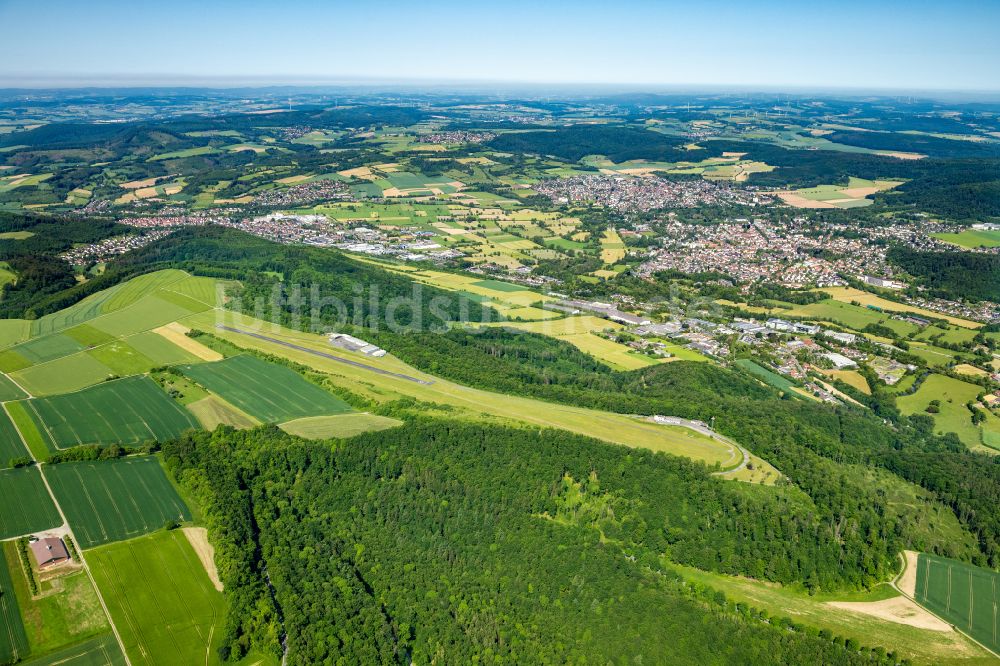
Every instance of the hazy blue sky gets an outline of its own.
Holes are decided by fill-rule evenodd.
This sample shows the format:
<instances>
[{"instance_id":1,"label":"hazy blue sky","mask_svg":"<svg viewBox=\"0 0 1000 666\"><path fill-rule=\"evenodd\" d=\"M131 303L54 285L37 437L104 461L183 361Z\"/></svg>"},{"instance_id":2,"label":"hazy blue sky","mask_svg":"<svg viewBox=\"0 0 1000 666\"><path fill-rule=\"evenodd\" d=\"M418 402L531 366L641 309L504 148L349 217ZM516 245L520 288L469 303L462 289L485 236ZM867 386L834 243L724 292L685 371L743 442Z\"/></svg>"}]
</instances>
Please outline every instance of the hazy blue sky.
<instances>
[{"instance_id":1,"label":"hazy blue sky","mask_svg":"<svg viewBox=\"0 0 1000 666\"><path fill-rule=\"evenodd\" d=\"M1000 0L875 2L703 1L576 0L412 1L200 1L0 0L0 85L43 83L49 81L88 83L115 78L128 83L154 83L189 77L249 77L255 82L277 82L288 76L302 82L327 82L345 78L526 81L586 83L843 87L1000 90Z\"/></svg>"}]
</instances>

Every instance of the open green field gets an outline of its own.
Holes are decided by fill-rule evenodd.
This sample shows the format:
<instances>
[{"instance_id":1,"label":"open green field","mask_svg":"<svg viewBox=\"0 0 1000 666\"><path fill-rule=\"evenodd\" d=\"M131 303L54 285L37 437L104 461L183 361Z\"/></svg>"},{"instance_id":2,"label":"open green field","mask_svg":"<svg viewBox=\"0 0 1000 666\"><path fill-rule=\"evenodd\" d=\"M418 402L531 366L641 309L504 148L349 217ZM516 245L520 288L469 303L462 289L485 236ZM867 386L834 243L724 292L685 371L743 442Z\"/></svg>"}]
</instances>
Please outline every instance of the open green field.
<instances>
[{"instance_id":1,"label":"open green field","mask_svg":"<svg viewBox=\"0 0 1000 666\"><path fill-rule=\"evenodd\" d=\"M197 357L174 344L162 336L154 332L146 331L129 337L124 340L130 348L151 361L155 366L173 365L183 363L193 363L199 361Z\"/></svg>"},{"instance_id":2,"label":"open green field","mask_svg":"<svg viewBox=\"0 0 1000 666\"><path fill-rule=\"evenodd\" d=\"M6 548L1 548L0 553L0 663L14 663L27 655L30 649L15 591L13 579L10 574L10 569L5 554ZM18 562L14 559L13 564L19 566Z\"/></svg>"},{"instance_id":3,"label":"open green field","mask_svg":"<svg viewBox=\"0 0 1000 666\"><path fill-rule=\"evenodd\" d=\"M84 349L84 345L67 335L54 333L32 339L14 347L9 350L27 361L31 365L42 363L75 353Z\"/></svg>"},{"instance_id":4,"label":"open green field","mask_svg":"<svg viewBox=\"0 0 1000 666\"><path fill-rule=\"evenodd\" d=\"M791 392L795 385L788 379L768 369L763 367L749 359L739 359L733 363L746 370L766 383L782 391Z\"/></svg>"},{"instance_id":5,"label":"open green field","mask_svg":"<svg viewBox=\"0 0 1000 666\"><path fill-rule=\"evenodd\" d=\"M201 562L181 530L159 532L127 541L96 548L87 554L88 561L133 666L161 664L168 666L183 664L217 664L219 660L216 650L221 641L226 607L222 594L214 588Z\"/></svg>"},{"instance_id":6,"label":"open green field","mask_svg":"<svg viewBox=\"0 0 1000 666\"><path fill-rule=\"evenodd\" d=\"M218 150L209 146L198 147L158 154L148 159L147 161L155 161L171 159L177 159L198 156L218 152Z\"/></svg>"},{"instance_id":7,"label":"open green field","mask_svg":"<svg viewBox=\"0 0 1000 666\"><path fill-rule=\"evenodd\" d=\"M191 513L167 478L155 456L140 456L107 461L62 463L46 466L45 473L58 502L62 506L81 548L88 548L145 534L163 527L167 520L186 521L191 519Z\"/></svg>"},{"instance_id":8,"label":"open green field","mask_svg":"<svg viewBox=\"0 0 1000 666\"><path fill-rule=\"evenodd\" d=\"M996 652L1000 649L1000 618L996 612L1000 599L1000 574L954 560L922 553L918 556L916 579L916 601Z\"/></svg>"},{"instance_id":9,"label":"open green field","mask_svg":"<svg viewBox=\"0 0 1000 666\"><path fill-rule=\"evenodd\" d=\"M30 322L31 334L37 336L66 329L121 310L137 302L146 296L188 280L190 276L181 270L168 269L146 274L94 294L67 308Z\"/></svg>"},{"instance_id":10,"label":"open green field","mask_svg":"<svg viewBox=\"0 0 1000 666\"><path fill-rule=\"evenodd\" d=\"M0 410L0 469L8 467L10 459L23 457L28 455L28 451L25 447L17 430L5 410Z\"/></svg>"},{"instance_id":11,"label":"open green field","mask_svg":"<svg viewBox=\"0 0 1000 666\"><path fill-rule=\"evenodd\" d=\"M815 320L841 323L849 328L860 331L870 324L884 324L891 319L888 314L876 311L863 307L831 299L827 299L818 302L796 307L789 311L787 314L798 317L806 317ZM917 326L912 326L912 330L916 330Z\"/></svg>"},{"instance_id":12,"label":"open green field","mask_svg":"<svg viewBox=\"0 0 1000 666\"><path fill-rule=\"evenodd\" d=\"M954 432L962 442L971 447L980 444L980 428L971 422L971 413L966 406L967 402L975 399L983 389L977 385L968 383L942 375L930 374L915 393L897 398L897 404L901 412L906 415L926 413L926 409L932 400L940 401L939 413L929 414L934 420L937 432L941 433Z\"/></svg>"},{"instance_id":13,"label":"open green field","mask_svg":"<svg viewBox=\"0 0 1000 666\"><path fill-rule=\"evenodd\" d=\"M38 581L39 594L33 598L18 554L16 542L8 541L3 546L29 646L31 655L43 655L109 631L108 622L89 577L83 569L77 567L53 578L45 577Z\"/></svg>"},{"instance_id":14,"label":"open green field","mask_svg":"<svg viewBox=\"0 0 1000 666\"><path fill-rule=\"evenodd\" d=\"M135 444L153 440L164 440L178 436L186 429L198 427L192 416L176 403L149 378L142 376L107 382L73 393L28 400L24 406L32 417L47 446L53 451L82 444Z\"/></svg>"},{"instance_id":15,"label":"open green field","mask_svg":"<svg viewBox=\"0 0 1000 666\"><path fill-rule=\"evenodd\" d=\"M951 243L969 249L983 247L991 248L1000 246L1000 231L982 230L975 230L971 228L958 233L932 233L931 236L946 242Z\"/></svg>"},{"instance_id":16,"label":"open green field","mask_svg":"<svg viewBox=\"0 0 1000 666\"><path fill-rule=\"evenodd\" d=\"M41 657L33 658L25 662L25 666L126 666L125 658L117 641L112 633L108 632L102 635L47 654Z\"/></svg>"},{"instance_id":17,"label":"open green field","mask_svg":"<svg viewBox=\"0 0 1000 666\"><path fill-rule=\"evenodd\" d=\"M262 334L334 356L353 360L351 354L332 347L324 336L300 332L229 312L195 314L182 322L185 326L208 331L238 346L284 357L327 374L329 381L379 402L384 402L406 397L457 408L456 417L463 411L472 418L493 417L504 420L563 429L621 445L646 448L688 457L712 464L718 462L723 468L736 467L743 455L728 445L685 428L660 425L625 415L545 402L466 387L422 372L390 355L364 361L372 366L433 382L425 385L355 367L267 341L216 328L216 317L220 316L227 325L254 330Z\"/></svg>"},{"instance_id":18,"label":"open green field","mask_svg":"<svg viewBox=\"0 0 1000 666\"><path fill-rule=\"evenodd\" d=\"M45 486L38 467L25 467L17 469L0 470L0 495L3 499L3 509L0 513L0 539L7 539L59 526L62 520Z\"/></svg>"},{"instance_id":19,"label":"open green field","mask_svg":"<svg viewBox=\"0 0 1000 666\"><path fill-rule=\"evenodd\" d=\"M904 312L916 314L921 317L936 319L942 319L961 327L973 329L981 328L983 324L973 321L947 315L889 300L874 294L851 287L826 287L816 290L829 294L833 300L849 304L854 300L862 306L872 305L886 311Z\"/></svg>"},{"instance_id":20,"label":"open green field","mask_svg":"<svg viewBox=\"0 0 1000 666\"><path fill-rule=\"evenodd\" d=\"M11 377L33 395L38 396L65 393L78 390L104 381L114 374L112 370L87 353L78 353L41 364L32 366L10 373Z\"/></svg>"},{"instance_id":21,"label":"open green field","mask_svg":"<svg viewBox=\"0 0 1000 666\"><path fill-rule=\"evenodd\" d=\"M248 429L260 424L260 421L243 412L216 395L207 393L204 397L186 404L187 409L196 417L204 429L212 431L221 424L228 425L238 429ZM323 417L311 417L315 418L325 418Z\"/></svg>"},{"instance_id":22,"label":"open green field","mask_svg":"<svg viewBox=\"0 0 1000 666\"><path fill-rule=\"evenodd\" d=\"M352 411L347 403L309 382L293 370L247 355L240 355L217 362L180 366L180 370L187 376L248 414L265 422L280 422L303 417L336 414Z\"/></svg>"},{"instance_id":23,"label":"open green field","mask_svg":"<svg viewBox=\"0 0 1000 666\"><path fill-rule=\"evenodd\" d=\"M9 418L16 428L31 454L37 460L46 460L49 454L49 450L33 419L25 408L26 401L6 402L3 406Z\"/></svg>"},{"instance_id":24,"label":"open green field","mask_svg":"<svg viewBox=\"0 0 1000 666\"><path fill-rule=\"evenodd\" d=\"M279 428L291 434L308 439L343 438L351 437L364 432L384 430L404 424L396 419L365 413L351 413L328 416L306 417L281 424Z\"/></svg>"}]
</instances>

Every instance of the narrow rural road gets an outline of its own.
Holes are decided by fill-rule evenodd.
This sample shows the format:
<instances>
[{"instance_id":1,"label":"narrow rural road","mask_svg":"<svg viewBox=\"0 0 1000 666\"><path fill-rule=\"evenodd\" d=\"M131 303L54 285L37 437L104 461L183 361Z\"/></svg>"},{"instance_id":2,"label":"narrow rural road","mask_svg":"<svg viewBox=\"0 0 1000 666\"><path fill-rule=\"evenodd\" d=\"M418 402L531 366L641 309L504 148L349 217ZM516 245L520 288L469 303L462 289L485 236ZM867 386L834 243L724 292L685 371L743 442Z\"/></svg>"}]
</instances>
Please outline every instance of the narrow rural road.
<instances>
[{"instance_id":1,"label":"narrow rural road","mask_svg":"<svg viewBox=\"0 0 1000 666\"><path fill-rule=\"evenodd\" d=\"M712 473L715 475L720 476L733 474L745 468L750 459L751 453L738 443L714 431L702 422L671 416L650 417L651 421L665 425L671 425L685 427L699 433L733 447L741 453L742 460L735 468Z\"/></svg>"}]
</instances>

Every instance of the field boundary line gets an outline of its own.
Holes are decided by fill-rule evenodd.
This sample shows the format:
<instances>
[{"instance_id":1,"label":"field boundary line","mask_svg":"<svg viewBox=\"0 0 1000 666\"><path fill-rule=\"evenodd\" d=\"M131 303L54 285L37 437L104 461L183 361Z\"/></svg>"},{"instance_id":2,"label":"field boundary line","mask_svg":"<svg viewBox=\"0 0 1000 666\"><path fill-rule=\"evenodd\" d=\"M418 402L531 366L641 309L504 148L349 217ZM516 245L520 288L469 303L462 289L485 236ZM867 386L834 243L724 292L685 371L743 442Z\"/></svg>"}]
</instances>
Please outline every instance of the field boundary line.
<instances>
[{"instance_id":1,"label":"field boundary line","mask_svg":"<svg viewBox=\"0 0 1000 666\"><path fill-rule=\"evenodd\" d=\"M28 399L34 397L30 392L16 381L10 374L5 372L4 375L9 380L16 386L26 394L27 398L21 398L21 400Z\"/></svg>"},{"instance_id":2,"label":"field boundary line","mask_svg":"<svg viewBox=\"0 0 1000 666\"><path fill-rule=\"evenodd\" d=\"M32 459L37 461L28 444L23 434L12 417L7 407L7 402L2 403L4 412L17 433L22 445Z\"/></svg>"},{"instance_id":3,"label":"field boundary line","mask_svg":"<svg viewBox=\"0 0 1000 666\"><path fill-rule=\"evenodd\" d=\"M131 662L126 652L124 643L119 633L100 589L83 554L83 549L73 530L44 473L44 463L39 463L38 468L44 484L60 516L63 520L66 531L73 539L76 546L77 555L93 587L114 635L119 644L126 666L131 666Z\"/></svg>"}]
</instances>

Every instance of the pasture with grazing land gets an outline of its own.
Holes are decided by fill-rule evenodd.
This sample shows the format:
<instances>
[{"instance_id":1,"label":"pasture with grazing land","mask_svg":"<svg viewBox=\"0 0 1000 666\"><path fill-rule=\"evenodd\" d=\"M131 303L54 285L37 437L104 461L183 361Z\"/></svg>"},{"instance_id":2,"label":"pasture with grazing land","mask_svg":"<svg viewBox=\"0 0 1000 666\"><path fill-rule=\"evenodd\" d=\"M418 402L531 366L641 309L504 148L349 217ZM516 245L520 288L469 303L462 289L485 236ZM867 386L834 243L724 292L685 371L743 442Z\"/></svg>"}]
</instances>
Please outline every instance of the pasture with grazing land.
<instances>
[{"instance_id":1,"label":"pasture with grazing land","mask_svg":"<svg viewBox=\"0 0 1000 666\"><path fill-rule=\"evenodd\" d=\"M168 519L180 522L191 520L191 513L167 478L156 457L150 456L132 456L115 460L87 462L70 462L45 466L46 477L78 540L80 548L88 548L145 534L162 527Z\"/></svg>"},{"instance_id":2,"label":"pasture with grazing land","mask_svg":"<svg viewBox=\"0 0 1000 666\"><path fill-rule=\"evenodd\" d=\"M302 417L335 414L348 412L352 409L345 402L308 381L291 369L244 354L213 363L180 366L180 370L187 376L248 414L264 422L281 422Z\"/></svg>"},{"instance_id":3,"label":"pasture with grazing land","mask_svg":"<svg viewBox=\"0 0 1000 666\"><path fill-rule=\"evenodd\" d=\"M915 393L897 398L897 404L903 415L924 414L933 400L939 401L938 412L929 414L934 420L937 432L943 433L952 432L958 435L959 439L968 446L973 447L980 444L980 427L972 423L972 414L966 406L967 401L974 401L983 388L979 386L942 375L930 374Z\"/></svg>"},{"instance_id":4,"label":"pasture with grazing land","mask_svg":"<svg viewBox=\"0 0 1000 666\"><path fill-rule=\"evenodd\" d=\"M49 448L53 451L83 444L135 444L153 440L169 439L180 435L184 430L198 427L193 417L177 404L149 378L144 376L123 379L105 383L73 393L28 400L24 404Z\"/></svg>"},{"instance_id":5,"label":"pasture with grazing land","mask_svg":"<svg viewBox=\"0 0 1000 666\"><path fill-rule=\"evenodd\" d=\"M3 498L3 511L0 511L0 539L8 539L56 527L62 524L62 520L45 486L38 467L25 467L17 469L0 470L0 498Z\"/></svg>"},{"instance_id":6,"label":"pasture with grazing land","mask_svg":"<svg viewBox=\"0 0 1000 666\"><path fill-rule=\"evenodd\" d=\"M133 666L147 665L208 664L220 663L216 649L221 643L226 607L222 594L216 590L198 556L181 530L159 532L127 541L96 548L87 554L88 561Z\"/></svg>"}]
</instances>

